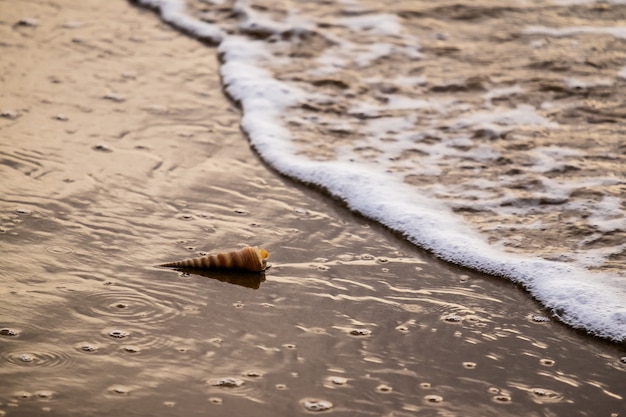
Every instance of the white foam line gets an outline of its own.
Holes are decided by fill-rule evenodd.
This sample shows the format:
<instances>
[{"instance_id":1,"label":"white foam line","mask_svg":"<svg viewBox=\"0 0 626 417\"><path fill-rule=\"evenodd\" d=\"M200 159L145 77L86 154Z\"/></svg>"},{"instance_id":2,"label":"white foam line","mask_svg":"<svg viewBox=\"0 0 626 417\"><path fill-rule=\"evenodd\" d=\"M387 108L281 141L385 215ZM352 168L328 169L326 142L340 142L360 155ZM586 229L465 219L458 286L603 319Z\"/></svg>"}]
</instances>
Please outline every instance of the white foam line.
<instances>
[{"instance_id":1,"label":"white foam line","mask_svg":"<svg viewBox=\"0 0 626 417\"><path fill-rule=\"evenodd\" d=\"M268 57L264 43L237 36L226 36L218 47L225 63L220 70L228 94L240 103L243 110L242 125L260 156L285 175L324 187L330 194L346 202L350 208L393 229L404 233L410 241L431 251L444 260L491 274L506 277L525 286L530 293L567 323L576 328L584 328L599 336L619 341L626 339L626 289L619 277L592 273L573 265L536 258L522 257L500 251L490 246L475 232L466 225L443 204L416 193L415 189L396 179L350 162L323 162L306 159L296 154L291 145L289 131L281 125L281 115L285 110L305 100L305 93L274 78L271 73L258 67L257 60ZM176 17L167 21L193 33L199 21L188 17L182 18L178 0L142 0L143 4L161 8L161 14ZM164 7L170 11L165 14Z\"/></svg>"},{"instance_id":2,"label":"white foam line","mask_svg":"<svg viewBox=\"0 0 626 417\"><path fill-rule=\"evenodd\" d=\"M551 28L540 26L528 26L523 33L530 34L547 35L557 37L569 36L577 34L604 34L613 36L617 38L626 39L626 26L616 27L601 27L585 26L561 28Z\"/></svg>"},{"instance_id":3,"label":"white foam line","mask_svg":"<svg viewBox=\"0 0 626 417\"><path fill-rule=\"evenodd\" d=\"M198 38L212 42L217 44L223 37L222 31L219 27L194 18L185 13L185 4L183 0L135 0L142 5L159 10L161 17L165 22L169 23L178 28L183 29L191 33Z\"/></svg>"},{"instance_id":4,"label":"white foam line","mask_svg":"<svg viewBox=\"0 0 626 417\"><path fill-rule=\"evenodd\" d=\"M438 202L416 193L414 189L385 175L376 173L358 165L347 162L322 162L309 160L295 155L290 144L290 133L280 126L280 113L304 98L304 93L278 81L265 71L259 71L254 60L241 53L244 44L256 51L260 45L255 47L254 42L243 38L229 37L218 47L226 62L221 71L227 92L242 104L244 111L242 125L261 156L284 175L322 186L333 196L346 202L350 208L395 230L403 232L414 243L431 251L444 260L495 275L507 277L525 286L532 295L554 311L565 322L575 327L590 329L597 335L617 340L626 339L626 291L618 291L625 286L615 277L591 273L573 265L536 258L522 257L496 250L458 219L449 209ZM568 277L567 284L563 280L564 276ZM599 279L604 285L598 286ZM255 82L249 74L254 74Z\"/></svg>"}]
</instances>

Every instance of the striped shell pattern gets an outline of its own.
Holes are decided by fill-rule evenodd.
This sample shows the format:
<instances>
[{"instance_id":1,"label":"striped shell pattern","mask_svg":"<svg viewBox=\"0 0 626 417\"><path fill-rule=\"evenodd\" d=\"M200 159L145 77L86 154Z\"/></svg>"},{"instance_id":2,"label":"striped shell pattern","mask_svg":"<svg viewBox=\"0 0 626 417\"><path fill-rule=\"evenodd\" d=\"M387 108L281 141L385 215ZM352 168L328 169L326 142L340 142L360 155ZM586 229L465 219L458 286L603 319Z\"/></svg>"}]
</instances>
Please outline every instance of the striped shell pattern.
<instances>
[{"instance_id":1,"label":"striped shell pattern","mask_svg":"<svg viewBox=\"0 0 626 417\"><path fill-rule=\"evenodd\" d=\"M233 270L257 272L264 271L267 267L267 259L269 256L268 252L264 249L256 247L244 247L244 248L234 251L206 255L201 257L185 259L180 261L172 262L160 265L164 267L199 269L209 270L213 269L218 270Z\"/></svg>"}]
</instances>

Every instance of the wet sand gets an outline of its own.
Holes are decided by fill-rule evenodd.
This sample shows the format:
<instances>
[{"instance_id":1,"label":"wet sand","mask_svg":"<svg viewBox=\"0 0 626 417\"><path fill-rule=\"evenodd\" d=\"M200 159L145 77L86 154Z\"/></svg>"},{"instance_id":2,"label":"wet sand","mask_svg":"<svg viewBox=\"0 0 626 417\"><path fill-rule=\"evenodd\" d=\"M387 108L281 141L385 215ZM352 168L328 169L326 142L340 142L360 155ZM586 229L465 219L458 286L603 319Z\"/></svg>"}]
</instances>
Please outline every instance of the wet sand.
<instances>
[{"instance_id":1,"label":"wet sand","mask_svg":"<svg viewBox=\"0 0 626 417\"><path fill-rule=\"evenodd\" d=\"M162 24L154 14L126 2L0 2L0 77L0 113L0 245L3 255L0 264L0 416L53 415L299 415L333 404L329 412L340 415L619 415L623 408L626 346L593 338L560 324L514 284L440 262L381 227L351 213L321 193L276 175L257 158L239 129L239 110L223 96L215 51ZM267 247L273 267L262 277L183 274L153 267L160 263L218 249L230 249L245 244Z\"/></svg>"}]
</instances>

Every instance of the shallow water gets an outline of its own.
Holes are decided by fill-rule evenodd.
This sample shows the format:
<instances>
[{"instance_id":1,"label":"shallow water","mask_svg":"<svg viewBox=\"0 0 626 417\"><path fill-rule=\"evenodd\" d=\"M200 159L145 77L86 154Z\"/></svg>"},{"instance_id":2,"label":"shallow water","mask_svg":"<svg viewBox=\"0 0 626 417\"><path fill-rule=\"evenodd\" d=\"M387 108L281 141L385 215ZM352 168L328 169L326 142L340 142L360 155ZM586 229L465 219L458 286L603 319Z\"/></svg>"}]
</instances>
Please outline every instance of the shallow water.
<instances>
[{"instance_id":1,"label":"shallow water","mask_svg":"<svg viewBox=\"0 0 626 417\"><path fill-rule=\"evenodd\" d=\"M560 323L514 284L440 262L380 226L354 214L313 189L303 187L268 170L251 151L239 128L239 111L223 97L213 51L160 23L154 14L119 2L30 2L0 3L2 74L0 130L2 159L0 167L0 244L4 255L0 260L0 416L53 415L296 415L326 408L339 415L609 415L620 412L625 395L626 348L578 333ZM182 274L153 265L205 251L234 248L243 243L267 247L272 266L263 277Z\"/></svg>"},{"instance_id":2,"label":"shallow water","mask_svg":"<svg viewBox=\"0 0 626 417\"><path fill-rule=\"evenodd\" d=\"M217 45L222 63L220 72L227 94L242 106L242 128L261 157L282 174L320 186L354 210L405 235L412 242L445 260L518 282L568 324L620 342L626 337L624 262L624 188L623 133L619 125L626 55L619 17L624 11L624 4L584 2L523 2L505 6L493 1L459 2L305 2L136 0L158 12L162 19L187 34Z\"/></svg>"}]
</instances>

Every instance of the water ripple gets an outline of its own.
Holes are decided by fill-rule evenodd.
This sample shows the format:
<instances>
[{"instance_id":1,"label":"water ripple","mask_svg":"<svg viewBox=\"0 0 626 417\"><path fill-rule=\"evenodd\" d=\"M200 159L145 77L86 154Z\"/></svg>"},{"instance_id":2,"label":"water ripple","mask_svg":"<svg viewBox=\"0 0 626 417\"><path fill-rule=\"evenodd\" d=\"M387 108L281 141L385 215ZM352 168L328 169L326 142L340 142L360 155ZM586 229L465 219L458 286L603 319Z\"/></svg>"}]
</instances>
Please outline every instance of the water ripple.
<instances>
[{"instance_id":1,"label":"water ripple","mask_svg":"<svg viewBox=\"0 0 626 417\"><path fill-rule=\"evenodd\" d=\"M63 367L69 365L72 361L71 352L62 351L54 347L41 345L43 346L29 346L23 350L16 350L4 351L0 353L0 360L6 365L16 367Z\"/></svg>"},{"instance_id":2,"label":"water ripple","mask_svg":"<svg viewBox=\"0 0 626 417\"><path fill-rule=\"evenodd\" d=\"M114 318L122 320L129 323L141 323L145 325L150 324L154 325L162 323L178 315L180 312L166 301L158 300L145 294L141 294L127 289L116 289L103 291L85 295L81 297L81 301L74 303L74 309L80 314L90 317L97 317Z\"/></svg>"}]
</instances>

